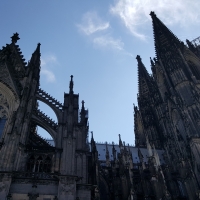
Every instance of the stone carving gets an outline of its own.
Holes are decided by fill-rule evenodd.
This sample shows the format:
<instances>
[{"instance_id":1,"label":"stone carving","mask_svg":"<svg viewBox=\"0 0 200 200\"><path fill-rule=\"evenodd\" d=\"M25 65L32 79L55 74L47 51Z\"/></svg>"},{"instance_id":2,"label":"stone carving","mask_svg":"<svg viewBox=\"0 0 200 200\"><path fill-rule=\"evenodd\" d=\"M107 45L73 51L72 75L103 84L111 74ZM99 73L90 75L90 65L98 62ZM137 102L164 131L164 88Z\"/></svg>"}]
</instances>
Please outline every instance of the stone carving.
<instances>
[{"instance_id":1,"label":"stone carving","mask_svg":"<svg viewBox=\"0 0 200 200\"><path fill-rule=\"evenodd\" d=\"M73 184L62 184L60 187L61 196L62 195L67 195L65 194L72 195L75 193L75 185Z\"/></svg>"},{"instance_id":2,"label":"stone carving","mask_svg":"<svg viewBox=\"0 0 200 200\"><path fill-rule=\"evenodd\" d=\"M0 67L0 80L1 80L7 84L11 86L12 86L12 83L10 79L8 69L7 71L6 66L1 64Z\"/></svg>"}]
</instances>

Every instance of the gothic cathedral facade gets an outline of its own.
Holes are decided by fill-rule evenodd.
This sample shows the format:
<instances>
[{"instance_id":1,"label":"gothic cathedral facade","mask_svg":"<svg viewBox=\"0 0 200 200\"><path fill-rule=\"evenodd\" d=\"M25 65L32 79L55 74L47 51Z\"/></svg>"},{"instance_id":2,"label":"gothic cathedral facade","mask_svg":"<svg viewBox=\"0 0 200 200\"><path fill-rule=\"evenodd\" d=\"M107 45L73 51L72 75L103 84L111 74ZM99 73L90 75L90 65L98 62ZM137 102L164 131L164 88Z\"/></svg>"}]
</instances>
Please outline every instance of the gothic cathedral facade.
<instances>
[{"instance_id":1,"label":"gothic cathedral facade","mask_svg":"<svg viewBox=\"0 0 200 200\"><path fill-rule=\"evenodd\" d=\"M97 144L92 136L91 141L88 143L88 111L84 106L84 100L79 110L79 95L73 92L73 76L71 76L68 93L64 93L64 100L62 104L39 87L40 75L40 44L38 44L29 62L25 63L17 42L20 36L16 33L11 37L12 41L0 50L0 185L0 199L25 200L149 200L193 200L200 199L200 46L187 40L187 46L182 42L158 19L154 12L151 12L154 33L156 57L150 60L152 71L152 76L147 71L140 56L136 57L138 64L138 106L134 106L134 116L135 146L125 146L119 134L119 144ZM38 101L45 103L55 112L58 124L38 109ZM37 125L43 128L53 137L54 146L37 134Z\"/></svg>"}]
</instances>

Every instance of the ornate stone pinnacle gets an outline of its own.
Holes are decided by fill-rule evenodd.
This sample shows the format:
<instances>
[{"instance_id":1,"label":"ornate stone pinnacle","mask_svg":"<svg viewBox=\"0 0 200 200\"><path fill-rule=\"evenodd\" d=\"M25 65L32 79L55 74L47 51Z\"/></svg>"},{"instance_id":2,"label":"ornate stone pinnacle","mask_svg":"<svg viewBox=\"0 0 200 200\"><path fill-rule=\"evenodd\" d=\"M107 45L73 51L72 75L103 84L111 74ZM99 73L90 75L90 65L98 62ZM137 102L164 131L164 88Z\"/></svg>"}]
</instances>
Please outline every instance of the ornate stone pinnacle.
<instances>
[{"instance_id":1,"label":"ornate stone pinnacle","mask_svg":"<svg viewBox=\"0 0 200 200\"><path fill-rule=\"evenodd\" d=\"M152 17L157 15L152 11L151 10L150 15Z\"/></svg>"},{"instance_id":2,"label":"ornate stone pinnacle","mask_svg":"<svg viewBox=\"0 0 200 200\"><path fill-rule=\"evenodd\" d=\"M141 62L141 58L138 54L136 57L136 58L139 64Z\"/></svg>"},{"instance_id":3,"label":"ornate stone pinnacle","mask_svg":"<svg viewBox=\"0 0 200 200\"><path fill-rule=\"evenodd\" d=\"M15 32L11 38L12 40L12 43L16 43L20 38L19 39L19 35L16 31L16 34Z\"/></svg>"},{"instance_id":4,"label":"ornate stone pinnacle","mask_svg":"<svg viewBox=\"0 0 200 200\"><path fill-rule=\"evenodd\" d=\"M69 89L70 87L70 92L73 93L73 75L69 76L71 77L70 84Z\"/></svg>"},{"instance_id":5,"label":"ornate stone pinnacle","mask_svg":"<svg viewBox=\"0 0 200 200\"><path fill-rule=\"evenodd\" d=\"M82 108L84 108L84 103L85 103L83 99L81 103L82 103Z\"/></svg>"}]
</instances>

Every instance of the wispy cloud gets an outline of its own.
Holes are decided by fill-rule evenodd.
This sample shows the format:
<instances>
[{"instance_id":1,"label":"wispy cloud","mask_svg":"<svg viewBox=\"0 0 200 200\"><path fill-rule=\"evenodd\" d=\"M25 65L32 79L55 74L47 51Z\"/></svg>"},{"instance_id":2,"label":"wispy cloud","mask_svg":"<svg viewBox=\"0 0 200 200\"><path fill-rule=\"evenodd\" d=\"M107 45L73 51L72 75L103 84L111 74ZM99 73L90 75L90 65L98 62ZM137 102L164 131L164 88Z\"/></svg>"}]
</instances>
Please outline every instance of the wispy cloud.
<instances>
[{"instance_id":1,"label":"wispy cloud","mask_svg":"<svg viewBox=\"0 0 200 200\"><path fill-rule=\"evenodd\" d=\"M150 11L155 11L159 18L164 19L166 24L171 25L178 24L182 26L189 26L193 23L200 23L199 7L200 8L200 0L175 0L177 1L171 0L133 0L116 0L115 4L110 7L110 12L120 18L128 30L136 37L140 38L141 40L145 40L146 36L139 31L142 25L143 25L150 19L149 15Z\"/></svg>"},{"instance_id":2,"label":"wispy cloud","mask_svg":"<svg viewBox=\"0 0 200 200\"><path fill-rule=\"evenodd\" d=\"M123 45L124 47L124 43L121 40L112 38L113 37L109 36L104 35L104 36L95 37L93 40L93 42L94 44L99 46L102 47L109 48L117 50L124 50Z\"/></svg>"},{"instance_id":3,"label":"wispy cloud","mask_svg":"<svg viewBox=\"0 0 200 200\"><path fill-rule=\"evenodd\" d=\"M97 46L101 48L112 49L110 50L124 51L125 53L124 47L124 43L119 39L114 38L109 32L110 24L108 21L104 21L100 18L96 12L88 12L82 16L81 24L78 24L77 26L81 32L85 34L95 46Z\"/></svg>"},{"instance_id":4,"label":"wispy cloud","mask_svg":"<svg viewBox=\"0 0 200 200\"><path fill-rule=\"evenodd\" d=\"M103 31L109 28L109 22L105 22L101 20L101 19L97 14L96 12L87 12L87 13L83 15L82 19L82 23L77 25L77 26L81 32L82 31L84 34L89 35L90 35L100 31Z\"/></svg>"},{"instance_id":5,"label":"wispy cloud","mask_svg":"<svg viewBox=\"0 0 200 200\"><path fill-rule=\"evenodd\" d=\"M42 67L41 72L41 74L45 76L48 83L49 82L55 82L56 78L55 80L55 76L52 71L51 71L47 69L43 69Z\"/></svg>"},{"instance_id":6,"label":"wispy cloud","mask_svg":"<svg viewBox=\"0 0 200 200\"><path fill-rule=\"evenodd\" d=\"M41 75L44 75L46 79L47 82L55 82L56 79L54 73L48 68L53 64L55 65L57 62L57 57L56 59L55 55L49 54L50 55L43 56L41 59Z\"/></svg>"}]
</instances>

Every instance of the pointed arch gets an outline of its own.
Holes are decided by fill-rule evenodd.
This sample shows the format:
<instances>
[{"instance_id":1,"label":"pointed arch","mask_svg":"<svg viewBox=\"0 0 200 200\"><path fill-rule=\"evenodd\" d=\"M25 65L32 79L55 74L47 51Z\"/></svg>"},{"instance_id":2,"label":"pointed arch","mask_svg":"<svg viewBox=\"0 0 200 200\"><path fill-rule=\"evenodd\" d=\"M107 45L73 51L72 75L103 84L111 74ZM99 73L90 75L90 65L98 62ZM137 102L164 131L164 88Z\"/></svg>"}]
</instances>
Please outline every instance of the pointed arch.
<instances>
[{"instance_id":1,"label":"pointed arch","mask_svg":"<svg viewBox=\"0 0 200 200\"><path fill-rule=\"evenodd\" d=\"M51 108L55 114L57 118L57 119L58 124L61 120L62 114L61 110L60 110L50 101L44 97L38 94L36 96L37 100L42 102Z\"/></svg>"},{"instance_id":2,"label":"pointed arch","mask_svg":"<svg viewBox=\"0 0 200 200\"><path fill-rule=\"evenodd\" d=\"M54 141L55 146L56 144L56 134L55 130L54 130L49 126L43 122L38 118L36 116L32 116L32 121L37 125L43 128L44 129L50 134Z\"/></svg>"}]
</instances>

